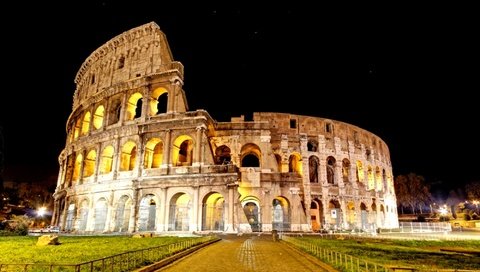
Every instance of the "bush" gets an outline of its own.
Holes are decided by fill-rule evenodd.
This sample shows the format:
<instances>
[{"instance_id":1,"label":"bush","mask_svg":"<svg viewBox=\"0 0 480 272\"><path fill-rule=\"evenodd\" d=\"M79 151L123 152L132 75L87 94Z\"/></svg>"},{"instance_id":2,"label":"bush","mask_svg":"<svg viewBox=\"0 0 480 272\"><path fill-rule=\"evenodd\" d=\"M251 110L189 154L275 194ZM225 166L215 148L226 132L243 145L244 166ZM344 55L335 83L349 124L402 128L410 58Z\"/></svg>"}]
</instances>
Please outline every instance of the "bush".
<instances>
[{"instance_id":1,"label":"bush","mask_svg":"<svg viewBox=\"0 0 480 272\"><path fill-rule=\"evenodd\" d=\"M480 218L480 216L475 213L471 216L472 220L479 220Z\"/></svg>"},{"instance_id":2,"label":"bush","mask_svg":"<svg viewBox=\"0 0 480 272\"><path fill-rule=\"evenodd\" d=\"M14 235L25 236L28 234L28 228L31 220L26 216L19 216L13 215L11 219L5 222L5 231L3 232L9 232ZM6 233L1 235L6 236Z\"/></svg>"},{"instance_id":3,"label":"bush","mask_svg":"<svg viewBox=\"0 0 480 272\"><path fill-rule=\"evenodd\" d=\"M465 213L464 216L464 220L468 221L471 220L471 216L467 213Z\"/></svg>"}]
</instances>

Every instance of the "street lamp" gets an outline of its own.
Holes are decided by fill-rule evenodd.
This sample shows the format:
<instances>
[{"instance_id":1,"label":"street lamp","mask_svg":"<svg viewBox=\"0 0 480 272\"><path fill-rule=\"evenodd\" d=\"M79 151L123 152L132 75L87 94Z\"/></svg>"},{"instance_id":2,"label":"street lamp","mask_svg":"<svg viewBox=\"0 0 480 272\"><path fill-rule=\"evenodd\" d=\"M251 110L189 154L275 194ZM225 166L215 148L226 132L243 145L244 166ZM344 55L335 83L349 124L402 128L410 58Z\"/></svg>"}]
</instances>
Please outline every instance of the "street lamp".
<instances>
[{"instance_id":1,"label":"street lamp","mask_svg":"<svg viewBox=\"0 0 480 272\"><path fill-rule=\"evenodd\" d=\"M45 207L41 207L37 209L37 216L42 217L46 214L47 208Z\"/></svg>"}]
</instances>

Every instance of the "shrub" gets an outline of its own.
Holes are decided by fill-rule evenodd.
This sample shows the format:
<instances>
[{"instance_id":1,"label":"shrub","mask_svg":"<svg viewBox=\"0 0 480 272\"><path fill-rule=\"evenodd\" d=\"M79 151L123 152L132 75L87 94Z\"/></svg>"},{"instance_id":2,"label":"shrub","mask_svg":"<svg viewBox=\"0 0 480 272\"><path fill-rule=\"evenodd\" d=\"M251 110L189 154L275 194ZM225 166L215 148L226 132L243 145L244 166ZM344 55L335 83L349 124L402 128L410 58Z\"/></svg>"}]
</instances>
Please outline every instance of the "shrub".
<instances>
[{"instance_id":1,"label":"shrub","mask_svg":"<svg viewBox=\"0 0 480 272\"><path fill-rule=\"evenodd\" d=\"M464 220L468 221L471 220L471 216L467 213L465 213L464 216Z\"/></svg>"}]
</instances>

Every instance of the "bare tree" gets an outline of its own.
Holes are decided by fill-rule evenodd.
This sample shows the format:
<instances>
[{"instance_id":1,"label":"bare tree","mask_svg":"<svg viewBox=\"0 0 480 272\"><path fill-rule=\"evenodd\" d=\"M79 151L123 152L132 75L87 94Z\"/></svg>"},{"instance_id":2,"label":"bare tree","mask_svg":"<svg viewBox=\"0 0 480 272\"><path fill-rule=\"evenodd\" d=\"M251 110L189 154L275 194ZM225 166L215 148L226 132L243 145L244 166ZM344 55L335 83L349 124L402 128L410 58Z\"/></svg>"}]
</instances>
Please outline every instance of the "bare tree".
<instances>
[{"instance_id":1,"label":"bare tree","mask_svg":"<svg viewBox=\"0 0 480 272\"><path fill-rule=\"evenodd\" d=\"M473 181L468 183L467 183L465 187L465 191L469 200L480 200L480 181Z\"/></svg>"},{"instance_id":2,"label":"bare tree","mask_svg":"<svg viewBox=\"0 0 480 272\"><path fill-rule=\"evenodd\" d=\"M412 213L416 213L417 206L422 214L423 210L422 207L431 204L432 198L429 186L425 182L424 177L414 173L410 173L407 175L400 175L395 178L395 192L397 197L397 201L403 212L403 207L409 206L412 210Z\"/></svg>"}]
</instances>

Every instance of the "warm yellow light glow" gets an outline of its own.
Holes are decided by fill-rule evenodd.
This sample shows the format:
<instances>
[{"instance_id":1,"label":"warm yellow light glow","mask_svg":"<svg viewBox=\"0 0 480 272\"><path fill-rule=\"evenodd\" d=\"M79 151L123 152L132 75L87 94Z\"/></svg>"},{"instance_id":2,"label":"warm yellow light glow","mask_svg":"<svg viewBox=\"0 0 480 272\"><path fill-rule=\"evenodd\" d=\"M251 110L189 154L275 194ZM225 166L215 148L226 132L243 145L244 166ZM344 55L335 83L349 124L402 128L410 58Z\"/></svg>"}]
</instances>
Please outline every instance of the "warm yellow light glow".
<instances>
[{"instance_id":1,"label":"warm yellow light glow","mask_svg":"<svg viewBox=\"0 0 480 272\"><path fill-rule=\"evenodd\" d=\"M367 190L371 190L375 189L375 183L373 171L371 167L372 166L368 166L367 171L367 175L368 181L367 186Z\"/></svg>"},{"instance_id":2,"label":"warm yellow light glow","mask_svg":"<svg viewBox=\"0 0 480 272\"><path fill-rule=\"evenodd\" d=\"M135 165L136 155L136 145L133 141L129 141L123 145L122 150L121 158L120 171L132 171Z\"/></svg>"},{"instance_id":3,"label":"warm yellow light glow","mask_svg":"<svg viewBox=\"0 0 480 272\"><path fill-rule=\"evenodd\" d=\"M193 156L193 148L194 144L193 140L190 136L186 135L182 135L178 137L177 137L173 143L172 157L172 161L173 165L178 166L183 166L187 165L187 166L192 164Z\"/></svg>"},{"instance_id":4,"label":"warm yellow light glow","mask_svg":"<svg viewBox=\"0 0 480 272\"><path fill-rule=\"evenodd\" d=\"M101 104L95 111L93 121L93 125L95 129L99 129L101 128L103 124L104 114L104 108Z\"/></svg>"},{"instance_id":5,"label":"warm yellow light glow","mask_svg":"<svg viewBox=\"0 0 480 272\"><path fill-rule=\"evenodd\" d=\"M88 177L94 174L96 158L96 151L94 150L90 150L85 160L84 161L83 175L84 177Z\"/></svg>"},{"instance_id":6,"label":"warm yellow light glow","mask_svg":"<svg viewBox=\"0 0 480 272\"><path fill-rule=\"evenodd\" d=\"M125 120L133 120L135 117L137 108L137 104L140 99L142 99L142 96L139 92L132 94L128 100L126 111Z\"/></svg>"},{"instance_id":7,"label":"warm yellow light glow","mask_svg":"<svg viewBox=\"0 0 480 272\"><path fill-rule=\"evenodd\" d=\"M300 174L302 177L303 173L303 170L301 157L299 153L295 152L291 154L289 158L289 172L294 172Z\"/></svg>"},{"instance_id":8,"label":"warm yellow light glow","mask_svg":"<svg viewBox=\"0 0 480 272\"><path fill-rule=\"evenodd\" d=\"M358 181L363 183L364 181L364 173L363 166L361 161L357 161L356 163L357 167L357 179Z\"/></svg>"},{"instance_id":9,"label":"warm yellow light glow","mask_svg":"<svg viewBox=\"0 0 480 272\"><path fill-rule=\"evenodd\" d=\"M144 166L146 169L151 168L159 168L162 163L163 159L163 142L158 138L152 138L146 143L145 148Z\"/></svg>"},{"instance_id":10,"label":"warm yellow light glow","mask_svg":"<svg viewBox=\"0 0 480 272\"><path fill-rule=\"evenodd\" d=\"M164 88L159 87L161 88L156 88L152 93L152 98L149 103L150 109L150 115L153 116L157 114L158 112L158 98L164 94L167 94L168 96L168 91Z\"/></svg>"},{"instance_id":11,"label":"warm yellow light glow","mask_svg":"<svg viewBox=\"0 0 480 272\"><path fill-rule=\"evenodd\" d=\"M78 181L80 177L80 171L83 160L83 158L82 154L78 154L75 161L73 174L72 179L74 181Z\"/></svg>"},{"instance_id":12,"label":"warm yellow light glow","mask_svg":"<svg viewBox=\"0 0 480 272\"><path fill-rule=\"evenodd\" d=\"M81 124L81 119L79 119L81 118L77 119L76 123L75 123L73 135L73 139L77 139L78 138L80 134Z\"/></svg>"},{"instance_id":13,"label":"warm yellow light glow","mask_svg":"<svg viewBox=\"0 0 480 272\"><path fill-rule=\"evenodd\" d=\"M39 208L38 208L37 212L37 216L41 217L45 215L47 211L47 208L45 207L41 207Z\"/></svg>"},{"instance_id":14,"label":"warm yellow light glow","mask_svg":"<svg viewBox=\"0 0 480 272\"><path fill-rule=\"evenodd\" d=\"M114 150L113 146L106 146L102 152L99 171L101 173L99 174L103 174L110 173L112 170L112 166Z\"/></svg>"},{"instance_id":15,"label":"warm yellow light glow","mask_svg":"<svg viewBox=\"0 0 480 272\"><path fill-rule=\"evenodd\" d=\"M84 135L85 135L89 132L90 126L91 113L89 111L85 113L82 124L81 133L79 134Z\"/></svg>"}]
</instances>

